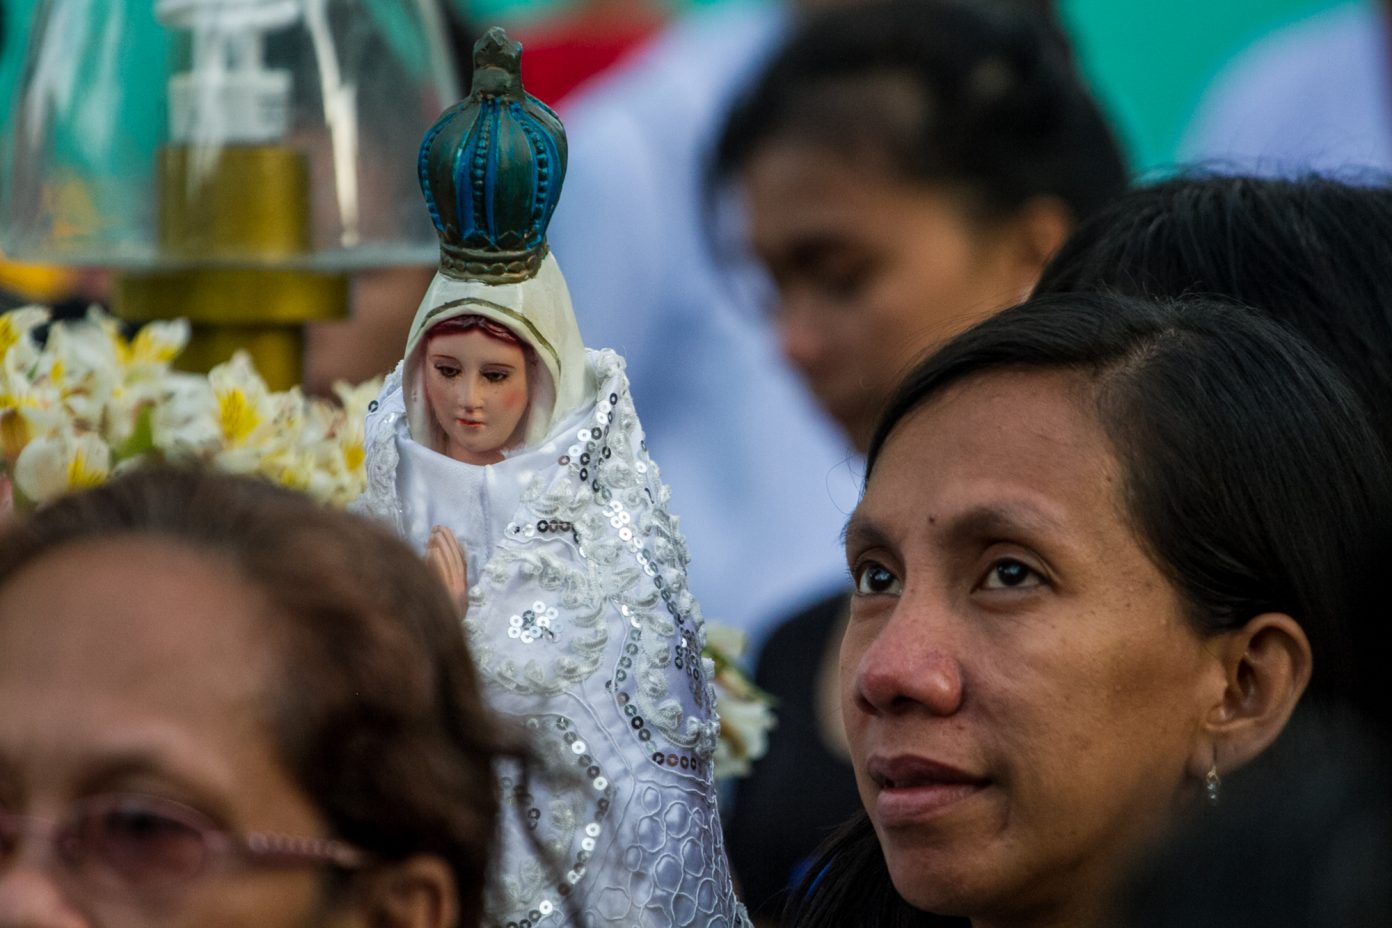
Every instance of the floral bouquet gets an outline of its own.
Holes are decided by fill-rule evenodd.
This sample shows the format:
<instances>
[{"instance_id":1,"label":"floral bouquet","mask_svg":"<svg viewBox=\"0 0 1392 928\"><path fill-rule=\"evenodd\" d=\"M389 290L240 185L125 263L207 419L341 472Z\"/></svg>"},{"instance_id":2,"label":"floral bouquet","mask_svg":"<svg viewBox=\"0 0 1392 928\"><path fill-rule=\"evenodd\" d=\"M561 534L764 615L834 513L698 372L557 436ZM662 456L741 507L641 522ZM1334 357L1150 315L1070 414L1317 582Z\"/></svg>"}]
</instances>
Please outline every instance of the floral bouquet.
<instances>
[{"instance_id":1,"label":"floral bouquet","mask_svg":"<svg viewBox=\"0 0 1392 928\"><path fill-rule=\"evenodd\" d=\"M366 406L377 393L380 383L334 386L339 402L307 398L298 390L270 392L244 353L204 375L174 371L170 365L189 339L187 321L150 322L128 341L115 320L94 308L84 320L53 324L42 347L31 335L50 320L47 310L30 306L0 316L0 478L9 482L15 506L36 505L70 490L101 483L112 474L151 460L197 463L230 472L260 475L341 507L357 497L365 486L363 439Z\"/></svg>"},{"instance_id":2,"label":"floral bouquet","mask_svg":"<svg viewBox=\"0 0 1392 928\"><path fill-rule=\"evenodd\" d=\"M10 507L29 508L69 491L99 484L115 473L153 461L194 463L233 473L259 475L342 508L358 497L365 487L364 425L368 405L380 391L380 379L355 386L340 382L333 387L338 403L304 396L299 389L271 392L244 353L202 375L176 371L170 366L189 340L188 321L149 322L128 340L115 320L94 307L82 321L53 323L42 345L33 334L51 320L48 310L29 306L0 315L0 516ZM767 732L775 722L770 698L750 682L736 664L745 646L742 632L708 623L706 656L712 660L722 726L716 757L716 777L745 776L767 747Z\"/></svg>"}]
</instances>

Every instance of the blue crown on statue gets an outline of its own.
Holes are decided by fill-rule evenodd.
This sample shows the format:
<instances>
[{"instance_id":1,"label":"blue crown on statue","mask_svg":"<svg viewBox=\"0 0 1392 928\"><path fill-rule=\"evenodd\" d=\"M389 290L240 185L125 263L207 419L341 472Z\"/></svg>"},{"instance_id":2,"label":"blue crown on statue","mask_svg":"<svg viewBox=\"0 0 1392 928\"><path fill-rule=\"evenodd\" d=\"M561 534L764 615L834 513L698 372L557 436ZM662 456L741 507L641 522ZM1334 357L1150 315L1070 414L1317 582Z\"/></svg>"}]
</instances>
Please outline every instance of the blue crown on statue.
<instances>
[{"instance_id":1,"label":"blue crown on statue","mask_svg":"<svg viewBox=\"0 0 1392 928\"><path fill-rule=\"evenodd\" d=\"M521 44L509 40L502 28L492 27L475 45L471 96L449 108L426 134L420 149L418 169L422 191L441 242L440 271L450 277L498 283L519 282L535 275L547 253L546 230L557 203L566 167L567 147L564 129L555 112L523 89L520 70Z\"/></svg>"}]
</instances>

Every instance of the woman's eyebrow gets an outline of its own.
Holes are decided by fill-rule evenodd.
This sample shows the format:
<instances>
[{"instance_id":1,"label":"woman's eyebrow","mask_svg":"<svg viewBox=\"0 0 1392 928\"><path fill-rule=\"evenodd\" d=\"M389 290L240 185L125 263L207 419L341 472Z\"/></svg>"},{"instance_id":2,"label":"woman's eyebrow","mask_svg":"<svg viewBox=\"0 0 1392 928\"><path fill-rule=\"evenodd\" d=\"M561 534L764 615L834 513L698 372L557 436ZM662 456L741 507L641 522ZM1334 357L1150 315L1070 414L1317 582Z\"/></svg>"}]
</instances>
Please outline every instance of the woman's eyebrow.
<instances>
[{"instance_id":1,"label":"woman's eyebrow","mask_svg":"<svg viewBox=\"0 0 1392 928\"><path fill-rule=\"evenodd\" d=\"M886 539L884 532L877 527L874 523L864 517L858 512L853 512L840 534L840 539L843 546L849 548L853 544L858 548L882 544Z\"/></svg>"},{"instance_id":2,"label":"woman's eyebrow","mask_svg":"<svg viewBox=\"0 0 1392 928\"><path fill-rule=\"evenodd\" d=\"M1023 502L1009 502L973 507L951 518L941 529L948 543L976 542L986 539L1022 536L1029 537L1052 536L1065 530L1062 521L1031 503Z\"/></svg>"},{"instance_id":3,"label":"woman's eyebrow","mask_svg":"<svg viewBox=\"0 0 1392 928\"><path fill-rule=\"evenodd\" d=\"M988 504L972 507L945 520L929 513L921 521L941 535L943 542L949 545L1019 537L1028 539L1046 536L1054 537L1065 531L1065 521L1032 503L1021 501ZM889 534L874 521L857 512L852 514L841 534L842 545L849 551L890 545Z\"/></svg>"}]
</instances>

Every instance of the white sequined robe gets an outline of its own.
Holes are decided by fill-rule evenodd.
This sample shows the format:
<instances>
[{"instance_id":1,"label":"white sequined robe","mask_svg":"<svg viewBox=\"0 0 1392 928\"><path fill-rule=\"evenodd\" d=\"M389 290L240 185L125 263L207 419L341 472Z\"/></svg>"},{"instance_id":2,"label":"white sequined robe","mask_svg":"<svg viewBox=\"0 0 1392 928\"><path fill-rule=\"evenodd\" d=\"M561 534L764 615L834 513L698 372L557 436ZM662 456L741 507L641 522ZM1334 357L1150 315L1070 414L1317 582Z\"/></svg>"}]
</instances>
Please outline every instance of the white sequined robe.
<instances>
[{"instance_id":1,"label":"white sequined robe","mask_svg":"<svg viewBox=\"0 0 1392 928\"><path fill-rule=\"evenodd\" d=\"M621 359L611 351L560 351L561 359L584 357L584 396L550 423L544 437L488 467L459 463L413 440L402 365L389 377L367 421L368 490L357 507L384 518L422 552L432 526L445 525L457 534L467 554L471 587L465 627L489 705L528 731L545 766L525 788L512 768L500 770L504 810L504 850L489 887L487 924L501 926L744 926L749 921L733 893L716 805L712 763L719 729L700 611L685 582L686 544L666 508L667 491L645 449ZM416 329L446 316L426 306L442 299L428 293ZM554 379L576 383L564 370ZM507 313L488 313L506 323Z\"/></svg>"}]
</instances>

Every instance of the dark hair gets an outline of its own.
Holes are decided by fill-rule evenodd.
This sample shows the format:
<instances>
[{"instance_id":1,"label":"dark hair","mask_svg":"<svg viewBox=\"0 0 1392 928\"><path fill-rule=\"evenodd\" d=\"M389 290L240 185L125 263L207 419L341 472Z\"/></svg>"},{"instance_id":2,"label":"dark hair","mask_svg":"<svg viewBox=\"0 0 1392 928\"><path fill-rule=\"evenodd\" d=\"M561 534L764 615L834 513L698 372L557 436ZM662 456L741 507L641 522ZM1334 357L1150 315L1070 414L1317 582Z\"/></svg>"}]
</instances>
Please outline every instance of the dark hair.
<instances>
[{"instance_id":1,"label":"dark hair","mask_svg":"<svg viewBox=\"0 0 1392 928\"><path fill-rule=\"evenodd\" d=\"M1035 294L1100 291L1165 298L1194 294L1215 295L1249 305L1299 333L1340 370L1367 405L1386 447L1392 450L1392 187L1356 186L1321 176L1281 179L1194 174L1131 189L1078 228L1045 269Z\"/></svg>"},{"instance_id":2,"label":"dark hair","mask_svg":"<svg viewBox=\"0 0 1392 928\"><path fill-rule=\"evenodd\" d=\"M1124 157L1100 110L1075 69L1065 36L1036 5L1010 0L891 0L830 9L804 20L730 116L717 146L711 172L712 188L740 172L767 142L786 139L886 159L889 168L907 179L948 186L985 218L1009 216L1037 196L1057 196L1078 218L1089 214L1126 186Z\"/></svg>"},{"instance_id":3,"label":"dark hair","mask_svg":"<svg viewBox=\"0 0 1392 928\"><path fill-rule=\"evenodd\" d=\"M1291 180L1195 174L1133 189L1076 230L1044 272L1035 294L1098 291L1163 298L1208 294L1242 302L1302 337L1337 368L1363 401L1385 450L1392 452L1392 238L1392 187L1355 185L1315 174ZM1392 710L1380 688L1379 610L1346 613L1355 637L1354 701L1373 721L1392 729Z\"/></svg>"},{"instance_id":4,"label":"dark hair","mask_svg":"<svg viewBox=\"0 0 1392 928\"><path fill-rule=\"evenodd\" d=\"M890 403L868 448L867 485L886 441L909 414L963 381L997 372L1046 369L1077 372L1121 466L1124 508L1137 538L1176 589L1195 628L1204 636L1239 627L1261 612L1289 613L1302 627L1315 655L1311 695L1338 697L1350 688L1346 621L1385 607L1378 594L1392 520L1392 474L1363 410L1336 373L1299 339L1242 307L1211 301L1159 301L1088 294L1037 298L989 319L947 343L912 372ZM895 900L882 859L864 851L874 834L862 825L823 855L815 884L794 900L798 926L856 924L848 913L883 899ZM862 873L848 873L843 863L861 860Z\"/></svg>"},{"instance_id":5,"label":"dark hair","mask_svg":"<svg viewBox=\"0 0 1392 928\"><path fill-rule=\"evenodd\" d=\"M204 551L225 562L265 593L275 612L266 632L281 661L269 708L281 759L321 812L335 835L388 862L420 853L437 854L453 869L463 926L481 917L484 879L494 845L499 805L492 762L511 753L483 704L456 606L422 561L395 536L357 516L323 508L308 497L252 479L162 468L134 472L95 489L61 498L11 526L0 539L0 586L33 562L77 541L141 535L162 537Z\"/></svg>"}]
</instances>

